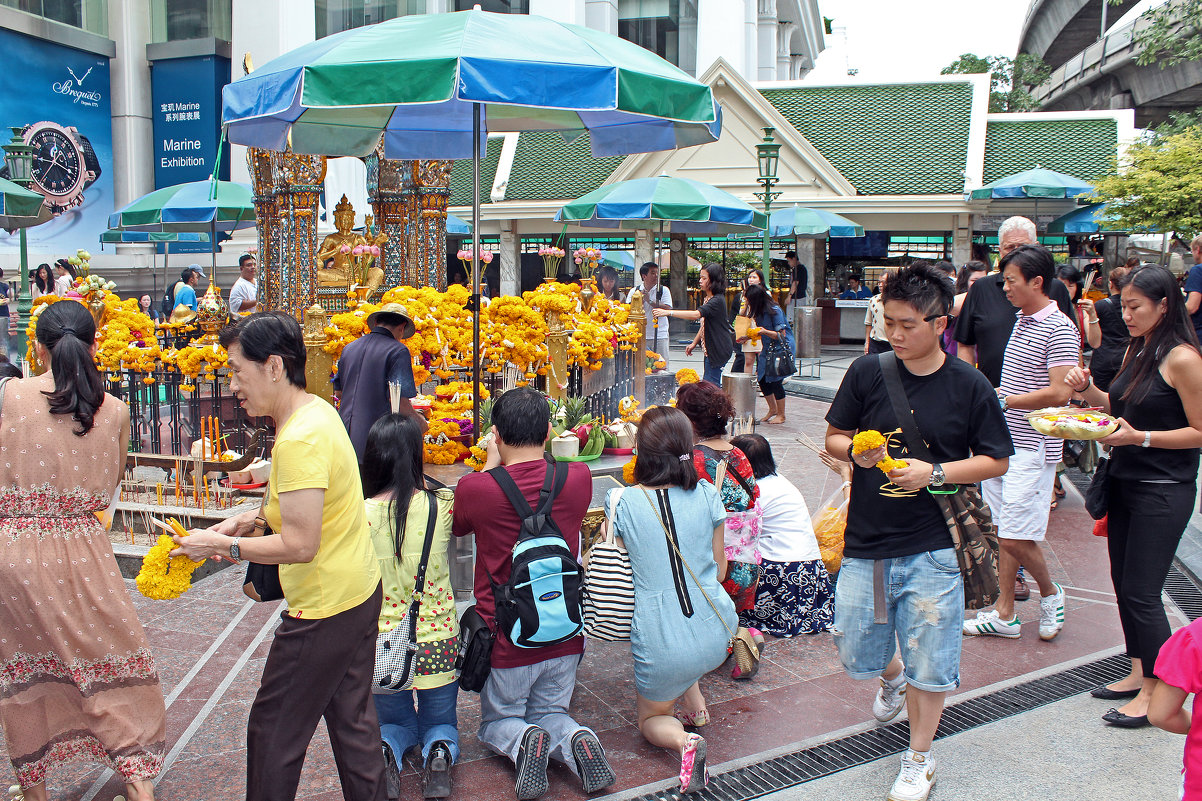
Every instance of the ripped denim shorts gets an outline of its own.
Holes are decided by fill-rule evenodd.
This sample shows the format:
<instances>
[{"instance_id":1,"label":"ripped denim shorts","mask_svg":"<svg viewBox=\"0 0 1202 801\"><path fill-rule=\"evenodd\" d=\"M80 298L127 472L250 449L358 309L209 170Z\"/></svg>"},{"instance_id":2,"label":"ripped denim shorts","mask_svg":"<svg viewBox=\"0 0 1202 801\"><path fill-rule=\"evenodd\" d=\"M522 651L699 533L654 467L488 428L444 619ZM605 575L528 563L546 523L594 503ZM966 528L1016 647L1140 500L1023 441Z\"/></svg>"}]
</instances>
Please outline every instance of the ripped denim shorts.
<instances>
[{"instance_id":1,"label":"ripped denim shorts","mask_svg":"<svg viewBox=\"0 0 1202 801\"><path fill-rule=\"evenodd\" d=\"M899 643L907 682L917 689L932 692L950 691L958 687L964 608L962 581L954 550L948 548L883 560L885 623L874 623L874 560L845 557L838 575L835 595L834 638L843 667L849 676L856 679L867 679L879 676L891 660Z\"/></svg>"}]
</instances>

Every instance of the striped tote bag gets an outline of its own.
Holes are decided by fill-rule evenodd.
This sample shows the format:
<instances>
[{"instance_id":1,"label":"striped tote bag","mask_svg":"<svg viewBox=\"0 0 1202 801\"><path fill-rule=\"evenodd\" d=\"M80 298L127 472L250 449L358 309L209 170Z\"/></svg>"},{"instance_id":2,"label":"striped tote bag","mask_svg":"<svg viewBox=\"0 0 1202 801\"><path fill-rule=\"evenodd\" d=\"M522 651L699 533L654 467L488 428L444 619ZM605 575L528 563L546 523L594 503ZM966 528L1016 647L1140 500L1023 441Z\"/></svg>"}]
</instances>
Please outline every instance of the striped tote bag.
<instances>
[{"instance_id":1,"label":"striped tote bag","mask_svg":"<svg viewBox=\"0 0 1202 801\"><path fill-rule=\"evenodd\" d=\"M613 501L603 534L590 548L584 558L583 622L585 636L604 641L629 641L634 605L633 575L629 556L625 548L617 544L613 516L624 488L613 491Z\"/></svg>"}]
</instances>

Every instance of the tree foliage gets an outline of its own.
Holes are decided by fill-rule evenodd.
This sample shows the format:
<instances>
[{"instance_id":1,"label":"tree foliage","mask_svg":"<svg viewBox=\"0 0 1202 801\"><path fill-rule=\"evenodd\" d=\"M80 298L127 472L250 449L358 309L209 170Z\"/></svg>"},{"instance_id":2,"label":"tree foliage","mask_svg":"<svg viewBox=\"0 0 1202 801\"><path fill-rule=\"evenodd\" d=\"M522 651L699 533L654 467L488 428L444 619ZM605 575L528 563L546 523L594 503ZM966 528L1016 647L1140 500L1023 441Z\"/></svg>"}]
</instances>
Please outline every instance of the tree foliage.
<instances>
[{"instance_id":1,"label":"tree foliage","mask_svg":"<svg viewBox=\"0 0 1202 801\"><path fill-rule=\"evenodd\" d=\"M1202 59L1202 0L1171 0L1143 14L1141 19L1149 24L1135 35L1135 45L1141 50L1136 57L1136 63L1142 66L1155 64L1164 69L1182 63ZM1113 4L1122 0L1107 0Z\"/></svg>"},{"instance_id":2,"label":"tree foliage","mask_svg":"<svg viewBox=\"0 0 1202 801\"><path fill-rule=\"evenodd\" d=\"M1192 111L1171 112L1165 121L1151 129L1151 134L1154 139L1161 139L1181 133L1192 127L1202 127L1202 106Z\"/></svg>"},{"instance_id":3,"label":"tree foliage","mask_svg":"<svg viewBox=\"0 0 1202 801\"><path fill-rule=\"evenodd\" d=\"M1022 53L1014 59L1003 56L980 57L968 52L942 70L940 74L990 74L990 112L1016 112L1037 110L1039 106L1027 89L1043 82L1050 74L1050 69L1038 56Z\"/></svg>"},{"instance_id":4,"label":"tree foliage","mask_svg":"<svg viewBox=\"0 0 1202 801\"><path fill-rule=\"evenodd\" d=\"M1116 228L1136 232L1159 232L1174 231L1186 238L1202 230L1202 125L1163 138L1137 142L1129 147L1116 174L1095 181L1095 194L1098 200L1107 202L1107 218L1118 224Z\"/></svg>"}]
</instances>

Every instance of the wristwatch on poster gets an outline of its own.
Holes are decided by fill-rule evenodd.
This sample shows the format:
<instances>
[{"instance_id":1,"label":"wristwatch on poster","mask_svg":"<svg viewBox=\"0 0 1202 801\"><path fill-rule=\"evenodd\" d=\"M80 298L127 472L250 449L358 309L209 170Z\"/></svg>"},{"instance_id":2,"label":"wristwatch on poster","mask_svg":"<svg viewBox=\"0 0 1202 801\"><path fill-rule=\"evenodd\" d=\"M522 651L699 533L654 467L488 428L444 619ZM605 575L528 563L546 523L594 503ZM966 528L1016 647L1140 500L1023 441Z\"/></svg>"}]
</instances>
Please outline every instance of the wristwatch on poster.
<instances>
[{"instance_id":1,"label":"wristwatch on poster","mask_svg":"<svg viewBox=\"0 0 1202 801\"><path fill-rule=\"evenodd\" d=\"M936 463L932 466L932 470L928 485L935 488L939 488L943 486L946 480L946 475L944 469L941 464Z\"/></svg>"},{"instance_id":2,"label":"wristwatch on poster","mask_svg":"<svg viewBox=\"0 0 1202 801\"><path fill-rule=\"evenodd\" d=\"M40 121L27 126L21 131L26 144L33 148L32 178L36 189L46 197L46 204L56 215L82 204L84 191L98 179L101 173L101 167L89 140L73 126L65 126L49 121Z\"/></svg>"}]
</instances>

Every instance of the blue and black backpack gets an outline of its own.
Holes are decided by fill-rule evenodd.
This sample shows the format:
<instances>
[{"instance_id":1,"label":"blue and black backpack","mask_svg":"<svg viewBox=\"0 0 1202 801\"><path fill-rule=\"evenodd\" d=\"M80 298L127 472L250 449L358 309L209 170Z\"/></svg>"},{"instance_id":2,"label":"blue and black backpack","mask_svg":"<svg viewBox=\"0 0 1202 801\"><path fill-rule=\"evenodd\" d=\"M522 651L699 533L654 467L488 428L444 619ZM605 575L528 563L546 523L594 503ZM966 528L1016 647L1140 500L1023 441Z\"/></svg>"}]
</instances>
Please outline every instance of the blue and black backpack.
<instances>
[{"instance_id":1,"label":"blue and black backpack","mask_svg":"<svg viewBox=\"0 0 1202 801\"><path fill-rule=\"evenodd\" d=\"M527 649L556 645L579 635L582 630L582 596L583 572L552 516L553 503L565 484L568 472L567 463L549 462L537 506L533 510L503 465L488 471L497 482L521 520L521 528L513 550L509 581L499 585L489 576L496 604L495 614L498 627L514 645Z\"/></svg>"}]
</instances>

